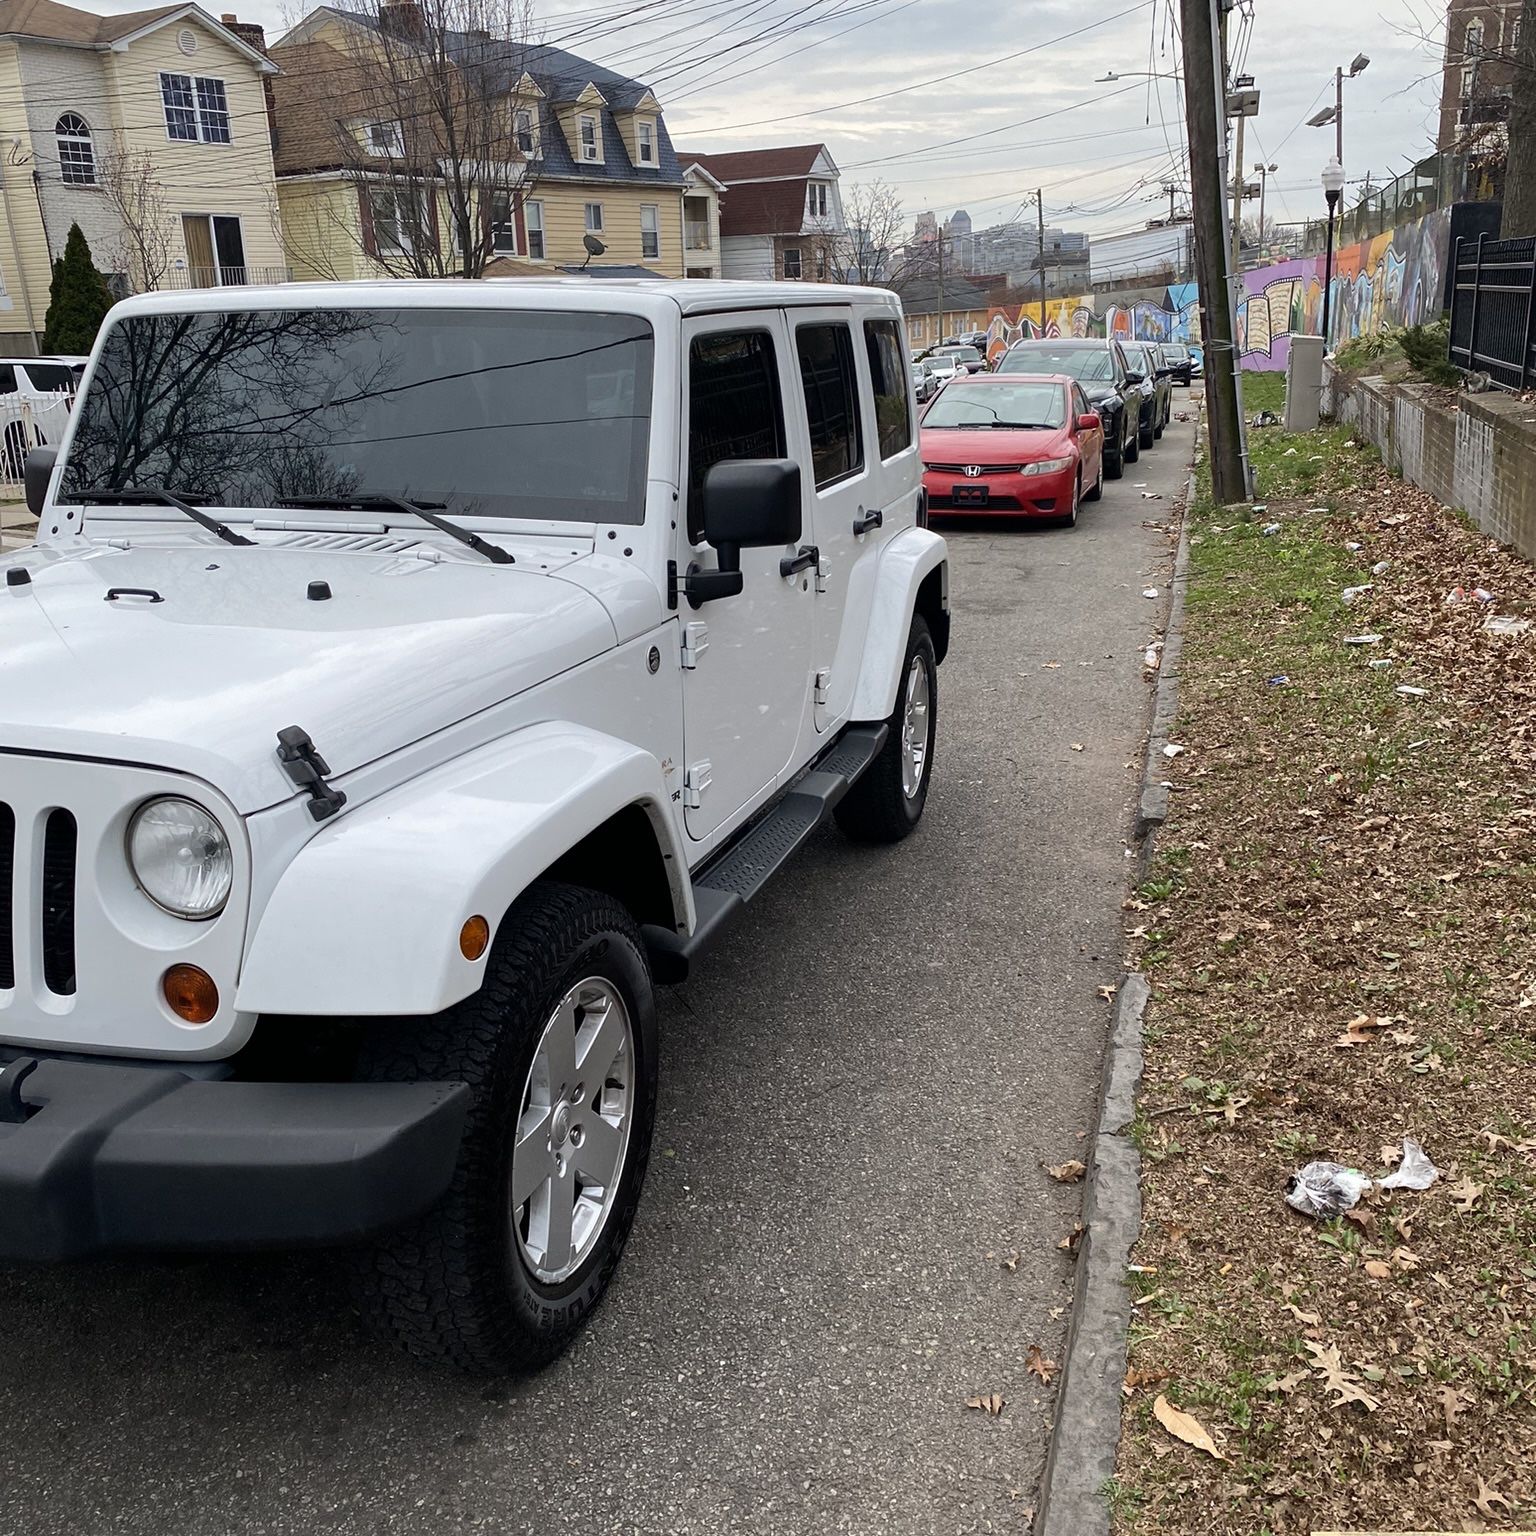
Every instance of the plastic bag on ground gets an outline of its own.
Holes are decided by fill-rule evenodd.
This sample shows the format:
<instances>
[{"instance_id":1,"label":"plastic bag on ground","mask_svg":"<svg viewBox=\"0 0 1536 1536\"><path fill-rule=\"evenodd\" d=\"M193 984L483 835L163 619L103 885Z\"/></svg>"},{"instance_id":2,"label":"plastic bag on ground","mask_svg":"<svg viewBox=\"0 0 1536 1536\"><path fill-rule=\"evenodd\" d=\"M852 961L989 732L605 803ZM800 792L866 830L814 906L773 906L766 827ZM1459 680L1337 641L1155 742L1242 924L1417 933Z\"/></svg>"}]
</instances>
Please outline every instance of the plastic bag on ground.
<instances>
[{"instance_id":1,"label":"plastic bag on ground","mask_svg":"<svg viewBox=\"0 0 1536 1536\"><path fill-rule=\"evenodd\" d=\"M1354 1207L1373 1182L1367 1175L1332 1162L1311 1162L1289 1177L1285 1197L1286 1203L1302 1214L1321 1219L1333 1218Z\"/></svg>"},{"instance_id":2,"label":"plastic bag on ground","mask_svg":"<svg viewBox=\"0 0 1536 1536\"><path fill-rule=\"evenodd\" d=\"M1419 1142L1414 1137L1404 1136L1403 1141L1403 1151L1401 1163L1394 1172L1378 1182L1378 1188L1383 1190L1404 1189L1421 1191L1429 1188L1439 1176L1440 1171L1428 1158Z\"/></svg>"}]
</instances>

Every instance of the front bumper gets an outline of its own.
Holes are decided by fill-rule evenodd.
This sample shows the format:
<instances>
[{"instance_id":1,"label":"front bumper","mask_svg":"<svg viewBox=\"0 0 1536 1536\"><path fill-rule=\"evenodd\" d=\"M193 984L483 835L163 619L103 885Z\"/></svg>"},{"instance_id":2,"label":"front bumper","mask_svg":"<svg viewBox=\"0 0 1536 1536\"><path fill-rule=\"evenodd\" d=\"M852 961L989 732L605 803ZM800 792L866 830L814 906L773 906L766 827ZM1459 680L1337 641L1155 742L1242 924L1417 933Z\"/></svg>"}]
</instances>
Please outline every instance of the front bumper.
<instances>
[{"instance_id":1,"label":"front bumper","mask_svg":"<svg viewBox=\"0 0 1536 1536\"><path fill-rule=\"evenodd\" d=\"M237 1249L344 1243L387 1230L425 1212L448 1188L471 1094L458 1083L269 1083L197 1080L171 1067L30 1057L14 1057L0 1078L0 1258L51 1261L122 1249ZM17 1081L29 1059L38 1064Z\"/></svg>"},{"instance_id":2,"label":"front bumper","mask_svg":"<svg viewBox=\"0 0 1536 1536\"><path fill-rule=\"evenodd\" d=\"M925 471L923 481L931 513L976 516L1030 516L1051 517L1065 515L1071 508L1075 467L1043 475L987 475L969 481L943 472ZM968 502L957 498L956 491L970 491L985 488L985 503Z\"/></svg>"}]
</instances>

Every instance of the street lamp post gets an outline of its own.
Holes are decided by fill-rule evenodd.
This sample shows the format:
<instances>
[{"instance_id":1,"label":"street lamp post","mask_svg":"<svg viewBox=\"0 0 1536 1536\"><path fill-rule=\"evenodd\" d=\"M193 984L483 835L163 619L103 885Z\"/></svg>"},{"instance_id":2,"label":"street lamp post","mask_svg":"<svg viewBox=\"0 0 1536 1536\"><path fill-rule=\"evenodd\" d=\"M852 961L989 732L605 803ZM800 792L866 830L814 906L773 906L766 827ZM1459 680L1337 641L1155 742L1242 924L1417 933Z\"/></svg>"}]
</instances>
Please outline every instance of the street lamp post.
<instances>
[{"instance_id":1,"label":"street lamp post","mask_svg":"<svg viewBox=\"0 0 1536 1536\"><path fill-rule=\"evenodd\" d=\"M1278 165L1274 163L1266 164L1258 161L1254 168L1260 179L1259 210L1259 258L1262 265L1265 254L1266 230L1265 223L1265 204L1268 174L1278 171Z\"/></svg>"},{"instance_id":2,"label":"street lamp post","mask_svg":"<svg viewBox=\"0 0 1536 1536\"><path fill-rule=\"evenodd\" d=\"M1346 177L1338 159L1332 159L1324 168L1321 179L1328 207L1327 232L1325 250L1325 274L1321 323L1321 333L1326 353L1330 330L1330 306L1335 214L1343 192Z\"/></svg>"}]
</instances>

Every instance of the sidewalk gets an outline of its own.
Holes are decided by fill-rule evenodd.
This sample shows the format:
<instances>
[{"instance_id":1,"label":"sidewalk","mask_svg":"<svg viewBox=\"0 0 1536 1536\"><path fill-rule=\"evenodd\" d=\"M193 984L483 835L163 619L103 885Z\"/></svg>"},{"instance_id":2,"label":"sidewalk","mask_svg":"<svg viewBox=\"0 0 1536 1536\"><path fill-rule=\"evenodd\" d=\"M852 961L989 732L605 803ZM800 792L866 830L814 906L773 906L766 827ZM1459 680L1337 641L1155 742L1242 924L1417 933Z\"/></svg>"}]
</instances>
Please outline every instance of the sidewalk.
<instances>
[{"instance_id":1,"label":"sidewalk","mask_svg":"<svg viewBox=\"0 0 1536 1536\"><path fill-rule=\"evenodd\" d=\"M9 551L30 545L34 540L38 523L21 501L0 503L0 551Z\"/></svg>"}]
</instances>

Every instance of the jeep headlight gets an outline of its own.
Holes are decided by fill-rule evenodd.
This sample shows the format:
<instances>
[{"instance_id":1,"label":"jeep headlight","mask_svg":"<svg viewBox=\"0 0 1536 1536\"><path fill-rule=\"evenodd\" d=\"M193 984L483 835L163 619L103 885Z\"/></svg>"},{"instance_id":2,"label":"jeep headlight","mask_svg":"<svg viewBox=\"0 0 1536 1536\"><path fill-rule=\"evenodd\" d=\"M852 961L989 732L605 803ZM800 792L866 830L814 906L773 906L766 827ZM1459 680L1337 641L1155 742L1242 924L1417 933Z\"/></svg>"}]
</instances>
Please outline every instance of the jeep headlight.
<instances>
[{"instance_id":1,"label":"jeep headlight","mask_svg":"<svg viewBox=\"0 0 1536 1536\"><path fill-rule=\"evenodd\" d=\"M182 919L199 920L214 917L224 908L232 887L233 863L230 842L219 822L197 803L176 797L160 797L146 802L134 815L127 834L127 855L131 873L149 898L164 910Z\"/></svg>"}]
</instances>

